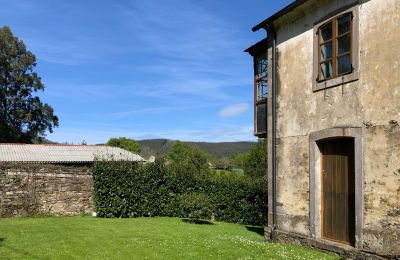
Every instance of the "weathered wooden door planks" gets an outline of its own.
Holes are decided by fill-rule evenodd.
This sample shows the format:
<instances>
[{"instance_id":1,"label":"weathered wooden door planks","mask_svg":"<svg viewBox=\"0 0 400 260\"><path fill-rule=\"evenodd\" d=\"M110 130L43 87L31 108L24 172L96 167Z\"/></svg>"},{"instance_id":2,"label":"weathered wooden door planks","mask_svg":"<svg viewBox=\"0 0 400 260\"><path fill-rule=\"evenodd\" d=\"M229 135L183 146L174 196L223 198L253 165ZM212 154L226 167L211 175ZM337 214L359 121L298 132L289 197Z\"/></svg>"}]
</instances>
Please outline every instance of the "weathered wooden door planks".
<instances>
[{"instance_id":1,"label":"weathered wooden door planks","mask_svg":"<svg viewBox=\"0 0 400 260\"><path fill-rule=\"evenodd\" d=\"M323 238L347 244L354 245L355 241L355 190L354 145L354 138L340 138L338 139L327 140L319 143L322 156L321 172L322 188L322 234Z\"/></svg>"}]
</instances>

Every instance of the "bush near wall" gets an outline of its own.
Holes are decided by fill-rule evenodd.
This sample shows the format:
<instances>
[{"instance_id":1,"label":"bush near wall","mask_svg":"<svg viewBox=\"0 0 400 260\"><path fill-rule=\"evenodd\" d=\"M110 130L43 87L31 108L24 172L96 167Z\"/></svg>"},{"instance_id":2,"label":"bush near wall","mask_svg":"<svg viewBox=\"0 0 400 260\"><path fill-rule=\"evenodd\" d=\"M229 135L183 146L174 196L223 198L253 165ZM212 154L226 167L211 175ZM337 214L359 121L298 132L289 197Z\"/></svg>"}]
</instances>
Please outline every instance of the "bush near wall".
<instances>
[{"instance_id":1,"label":"bush near wall","mask_svg":"<svg viewBox=\"0 0 400 260\"><path fill-rule=\"evenodd\" d=\"M96 162L92 168L94 187L94 197L95 209L100 217L143 217L156 216L179 217L189 217L192 213L188 204L195 202L189 194L201 194L208 197L212 204L211 208L214 212L217 220L231 222L259 225L265 224L266 210L265 206L266 200L265 183L262 179L255 180L246 176L242 176L231 174L217 174L207 171L193 173L191 167L176 168L168 166L161 160L154 163L142 164L127 162ZM182 202L182 198L187 198L191 201ZM209 213L207 208L201 211Z\"/></svg>"}]
</instances>

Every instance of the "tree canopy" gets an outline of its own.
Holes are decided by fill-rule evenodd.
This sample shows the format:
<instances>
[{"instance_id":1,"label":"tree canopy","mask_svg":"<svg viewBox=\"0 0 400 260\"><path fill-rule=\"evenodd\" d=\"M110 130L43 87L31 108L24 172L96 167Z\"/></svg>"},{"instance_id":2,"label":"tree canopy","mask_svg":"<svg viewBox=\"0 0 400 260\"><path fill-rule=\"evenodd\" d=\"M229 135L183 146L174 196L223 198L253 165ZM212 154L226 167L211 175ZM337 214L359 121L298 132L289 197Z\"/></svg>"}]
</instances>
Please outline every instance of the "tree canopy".
<instances>
[{"instance_id":1,"label":"tree canopy","mask_svg":"<svg viewBox=\"0 0 400 260\"><path fill-rule=\"evenodd\" d=\"M244 173L253 177L265 177L267 173L267 144L266 139L258 139L258 142L254 145L250 151L246 156L244 163Z\"/></svg>"},{"instance_id":2,"label":"tree canopy","mask_svg":"<svg viewBox=\"0 0 400 260\"><path fill-rule=\"evenodd\" d=\"M208 172L209 168L208 161L209 161L209 157L207 153L197 148L193 147L188 144L183 142L177 141L170 150L167 155L167 159L171 166L178 170L182 170L187 172L191 172L197 175L203 173Z\"/></svg>"},{"instance_id":3,"label":"tree canopy","mask_svg":"<svg viewBox=\"0 0 400 260\"><path fill-rule=\"evenodd\" d=\"M135 140L124 137L121 137L117 138L110 138L106 144L110 146L117 147L121 148L136 154L140 153L141 151L140 147Z\"/></svg>"},{"instance_id":4,"label":"tree canopy","mask_svg":"<svg viewBox=\"0 0 400 260\"><path fill-rule=\"evenodd\" d=\"M36 65L36 56L27 50L25 44L16 37L14 37L9 27L2 27L0 30L0 142L16 142L31 143L33 139L43 138L47 130L53 133L53 128L58 126L58 117L54 115L53 108L47 104L41 102L40 98L33 94L39 91L43 91L44 87L39 76L33 70Z\"/></svg>"}]
</instances>

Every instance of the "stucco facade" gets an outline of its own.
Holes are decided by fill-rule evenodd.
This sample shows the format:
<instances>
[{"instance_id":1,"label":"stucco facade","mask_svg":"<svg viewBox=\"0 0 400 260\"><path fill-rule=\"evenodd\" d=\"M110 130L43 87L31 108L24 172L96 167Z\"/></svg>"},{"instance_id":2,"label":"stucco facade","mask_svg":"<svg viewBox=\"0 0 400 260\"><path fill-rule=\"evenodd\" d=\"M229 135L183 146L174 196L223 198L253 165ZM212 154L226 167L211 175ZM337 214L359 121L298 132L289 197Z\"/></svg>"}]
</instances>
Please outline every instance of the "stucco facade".
<instances>
[{"instance_id":1,"label":"stucco facade","mask_svg":"<svg viewBox=\"0 0 400 260\"><path fill-rule=\"evenodd\" d=\"M400 41L400 0L350 0L320 1L308 0L265 25L273 28L276 33L276 221L277 238L296 241L307 240L313 245L330 248L341 248L349 251L369 253L382 256L400 256L400 64L400 52L398 48ZM351 246L325 240L321 236L321 219L320 154L317 141L337 137L346 137L355 139L355 244ZM333 84L322 83L316 89L316 57L318 53L315 44L317 25L341 12L353 11L353 27L356 36L352 38L353 54L353 74L349 80L343 81L344 76L336 78ZM271 108L274 104L268 99L268 128L269 164L272 159L272 117ZM269 208L267 233L272 231L272 168L268 167L269 187ZM268 46L269 65L273 63L272 56L272 46ZM267 82L272 83L271 75Z\"/></svg>"}]
</instances>

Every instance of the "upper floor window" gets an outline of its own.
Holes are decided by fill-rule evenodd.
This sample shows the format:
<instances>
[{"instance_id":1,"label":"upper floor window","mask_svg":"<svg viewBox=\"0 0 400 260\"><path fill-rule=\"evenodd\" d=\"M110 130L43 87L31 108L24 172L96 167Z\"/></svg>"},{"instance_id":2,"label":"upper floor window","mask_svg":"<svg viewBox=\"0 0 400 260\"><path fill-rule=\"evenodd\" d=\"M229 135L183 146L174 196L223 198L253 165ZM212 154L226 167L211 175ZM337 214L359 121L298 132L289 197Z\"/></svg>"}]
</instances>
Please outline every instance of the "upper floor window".
<instances>
[{"instance_id":1,"label":"upper floor window","mask_svg":"<svg viewBox=\"0 0 400 260\"><path fill-rule=\"evenodd\" d=\"M268 56L266 52L254 57L255 81L255 109L254 107L255 115L255 135L262 137L266 135L267 129L267 109L268 87Z\"/></svg>"},{"instance_id":2,"label":"upper floor window","mask_svg":"<svg viewBox=\"0 0 400 260\"><path fill-rule=\"evenodd\" d=\"M347 7L345 10L341 9L332 17L315 23L314 28L314 66L313 70L314 74L313 87L313 91L316 91L344 84L357 80L359 76L359 20L358 16L360 7L356 4L351 7Z\"/></svg>"},{"instance_id":3,"label":"upper floor window","mask_svg":"<svg viewBox=\"0 0 400 260\"><path fill-rule=\"evenodd\" d=\"M329 21L329 22L318 28L319 48L319 81L322 81L336 77L352 72L351 42L352 40L352 13L347 13Z\"/></svg>"},{"instance_id":4,"label":"upper floor window","mask_svg":"<svg viewBox=\"0 0 400 260\"><path fill-rule=\"evenodd\" d=\"M268 55L264 54L257 57L255 57L255 70L256 90L256 97L257 101L263 100L264 99L268 97L268 82L267 84L268 76L268 61L267 56Z\"/></svg>"},{"instance_id":5,"label":"upper floor window","mask_svg":"<svg viewBox=\"0 0 400 260\"><path fill-rule=\"evenodd\" d=\"M267 77L267 72L268 64L267 55L265 54L263 54L257 57L256 58L256 73L257 77Z\"/></svg>"},{"instance_id":6,"label":"upper floor window","mask_svg":"<svg viewBox=\"0 0 400 260\"><path fill-rule=\"evenodd\" d=\"M268 74L269 70L268 66L269 66L268 48L270 48L270 41L266 38L245 50L253 57L254 89L254 135L261 137L267 137L267 125L268 103L268 83L270 79Z\"/></svg>"}]
</instances>

